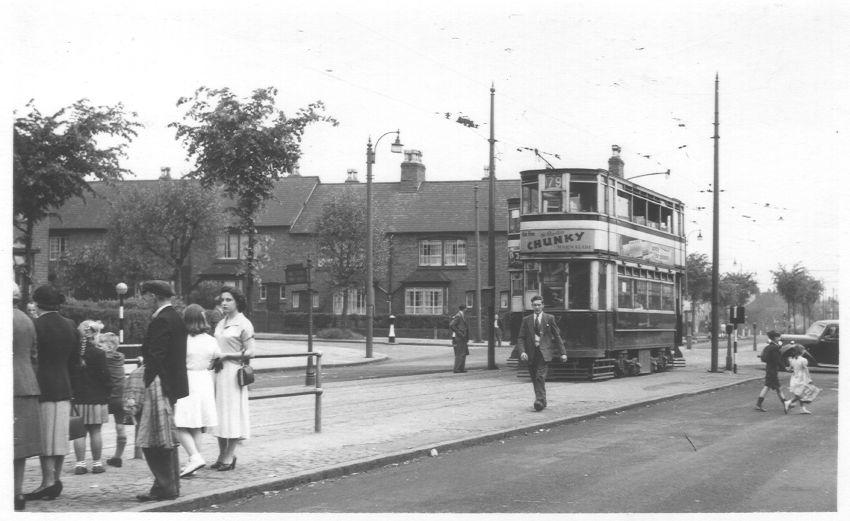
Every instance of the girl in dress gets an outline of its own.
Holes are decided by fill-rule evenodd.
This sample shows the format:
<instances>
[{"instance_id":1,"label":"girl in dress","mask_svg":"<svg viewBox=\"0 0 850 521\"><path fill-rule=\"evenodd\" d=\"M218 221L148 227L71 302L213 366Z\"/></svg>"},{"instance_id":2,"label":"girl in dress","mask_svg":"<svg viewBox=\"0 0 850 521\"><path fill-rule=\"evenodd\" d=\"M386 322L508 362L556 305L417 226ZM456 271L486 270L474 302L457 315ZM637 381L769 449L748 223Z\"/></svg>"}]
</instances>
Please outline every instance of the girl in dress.
<instances>
[{"instance_id":1,"label":"girl in dress","mask_svg":"<svg viewBox=\"0 0 850 521\"><path fill-rule=\"evenodd\" d=\"M800 414L812 414L805 406L812 402L819 393L820 389L812 384L810 374L808 368L808 361L802 354L805 349L801 346L796 346L793 357L789 359L789 366L793 372L789 384L789 389L794 398L785 402L785 414L790 409L794 402L800 402L801 406Z\"/></svg>"},{"instance_id":2,"label":"girl in dress","mask_svg":"<svg viewBox=\"0 0 850 521\"><path fill-rule=\"evenodd\" d=\"M202 434L205 430L218 424L213 378L210 368L213 361L221 355L217 342L209 333L209 326L205 316L205 311L199 304L190 304L184 311L183 319L188 331L186 363L189 388L189 395L178 400L175 405L175 424L178 429L178 437L188 456L188 461L179 474L186 478L205 466L205 460L200 452Z\"/></svg>"},{"instance_id":3,"label":"girl in dress","mask_svg":"<svg viewBox=\"0 0 850 521\"><path fill-rule=\"evenodd\" d=\"M231 286L223 286L220 291L222 318L216 325L215 334L221 353L218 363L220 368L215 376L215 394L219 423L216 432L219 448L219 455L216 462L212 467L220 471L234 470L236 463L235 449L240 442L250 437L250 426L248 402L248 388L240 386L237 380L237 372L243 360L249 360L254 355L254 329L252 323L241 313L247 307L247 300L241 291Z\"/></svg>"},{"instance_id":4,"label":"girl in dress","mask_svg":"<svg viewBox=\"0 0 850 521\"><path fill-rule=\"evenodd\" d=\"M99 346L99 338L103 325L100 321L84 320L78 327L81 341L80 348L80 363L72 375L72 387L74 391L74 404L82 417L87 435L73 440L74 450L77 462L74 473L78 475L88 473L85 456L86 452L86 438L89 438L92 458L92 473L101 473L105 471L101 460L102 452L102 425L109 420L108 404L112 385L111 375L107 366L106 354Z\"/></svg>"}]
</instances>

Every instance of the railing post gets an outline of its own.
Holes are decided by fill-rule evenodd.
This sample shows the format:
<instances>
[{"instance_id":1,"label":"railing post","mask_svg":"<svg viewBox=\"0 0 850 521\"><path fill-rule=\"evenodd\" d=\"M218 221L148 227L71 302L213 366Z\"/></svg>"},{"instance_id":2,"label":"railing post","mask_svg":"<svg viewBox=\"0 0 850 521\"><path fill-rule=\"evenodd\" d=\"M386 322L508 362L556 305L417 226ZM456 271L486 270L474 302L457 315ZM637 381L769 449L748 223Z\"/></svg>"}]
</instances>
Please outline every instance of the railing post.
<instances>
[{"instance_id":1,"label":"railing post","mask_svg":"<svg viewBox=\"0 0 850 521\"><path fill-rule=\"evenodd\" d=\"M321 388L320 378L321 372L321 352L316 353L315 388L316 390L315 401L315 424L314 429L317 433L321 432L321 407L323 390Z\"/></svg>"}]
</instances>

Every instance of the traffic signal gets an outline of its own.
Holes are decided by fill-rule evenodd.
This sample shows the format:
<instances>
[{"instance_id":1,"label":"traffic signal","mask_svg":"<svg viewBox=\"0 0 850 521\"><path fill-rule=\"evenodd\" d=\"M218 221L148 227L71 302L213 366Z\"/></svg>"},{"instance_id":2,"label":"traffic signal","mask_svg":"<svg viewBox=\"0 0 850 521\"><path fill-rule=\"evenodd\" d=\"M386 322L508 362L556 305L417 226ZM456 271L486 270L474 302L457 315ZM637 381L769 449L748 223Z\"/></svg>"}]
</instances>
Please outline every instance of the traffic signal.
<instances>
[{"instance_id":1,"label":"traffic signal","mask_svg":"<svg viewBox=\"0 0 850 521\"><path fill-rule=\"evenodd\" d=\"M733 324L741 324L745 323L745 310L744 306L729 306L729 322Z\"/></svg>"}]
</instances>

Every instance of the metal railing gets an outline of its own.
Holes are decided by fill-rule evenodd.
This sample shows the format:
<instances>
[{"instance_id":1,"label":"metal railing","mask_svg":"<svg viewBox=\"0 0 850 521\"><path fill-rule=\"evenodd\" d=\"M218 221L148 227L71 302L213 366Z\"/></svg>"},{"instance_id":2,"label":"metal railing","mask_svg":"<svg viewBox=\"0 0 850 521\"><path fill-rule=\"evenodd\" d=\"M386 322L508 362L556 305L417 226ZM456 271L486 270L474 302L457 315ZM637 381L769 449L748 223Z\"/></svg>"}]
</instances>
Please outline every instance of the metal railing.
<instances>
[{"instance_id":1,"label":"metal railing","mask_svg":"<svg viewBox=\"0 0 850 521\"><path fill-rule=\"evenodd\" d=\"M269 358L316 357L315 364L314 387L309 390L271 394L266 394L259 396L249 396L249 400L256 400L272 398L290 397L306 395L315 395L314 432L321 432L321 404L323 391L320 381L322 352L312 352L280 354L254 355L252 359ZM142 344L123 344L119 347L119 351L126 354L131 353L137 353ZM125 364L131 364L140 365L140 358L138 356L131 358L125 358Z\"/></svg>"}]
</instances>

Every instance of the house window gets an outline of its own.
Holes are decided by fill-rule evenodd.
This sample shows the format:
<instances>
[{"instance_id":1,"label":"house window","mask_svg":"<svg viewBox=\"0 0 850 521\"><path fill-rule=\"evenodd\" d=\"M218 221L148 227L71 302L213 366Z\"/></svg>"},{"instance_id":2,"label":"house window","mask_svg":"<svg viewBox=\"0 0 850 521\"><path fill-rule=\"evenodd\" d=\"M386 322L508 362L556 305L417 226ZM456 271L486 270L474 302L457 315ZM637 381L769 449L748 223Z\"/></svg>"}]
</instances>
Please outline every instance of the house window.
<instances>
[{"instance_id":1,"label":"house window","mask_svg":"<svg viewBox=\"0 0 850 521\"><path fill-rule=\"evenodd\" d=\"M475 308L475 293L471 291L467 291L469 292L466 292L465 305L466 305L468 310L471 310Z\"/></svg>"},{"instance_id":2,"label":"house window","mask_svg":"<svg viewBox=\"0 0 850 521\"><path fill-rule=\"evenodd\" d=\"M429 239L429 240L419 240L419 266L466 266L467 262L466 255L466 241L462 239L439 240Z\"/></svg>"},{"instance_id":3,"label":"house window","mask_svg":"<svg viewBox=\"0 0 850 521\"><path fill-rule=\"evenodd\" d=\"M443 296L443 290L440 288L406 288L405 293L405 313L419 315L440 315L444 313Z\"/></svg>"},{"instance_id":4,"label":"house window","mask_svg":"<svg viewBox=\"0 0 850 521\"><path fill-rule=\"evenodd\" d=\"M364 315L366 314L366 299L364 294L360 290L353 288L348 290L348 299L347 314ZM343 315L343 306L345 298L345 290L336 290L333 295L333 313L336 315Z\"/></svg>"},{"instance_id":5,"label":"house window","mask_svg":"<svg viewBox=\"0 0 850 521\"><path fill-rule=\"evenodd\" d=\"M503 309L507 309L509 305L510 296L510 292L508 291L503 291L501 292L500 293L500 308Z\"/></svg>"},{"instance_id":6,"label":"house window","mask_svg":"<svg viewBox=\"0 0 850 521\"><path fill-rule=\"evenodd\" d=\"M456 240L447 240L444 242L445 258L445 266L466 266L466 241L461 239Z\"/></svg>"},{"instance_id":7,"label":"house window","mask_svg":"<svg viewBox=\"0 0 850 521\"><path fill-rule=\"evenodd\" d=\"M217 248L217 257L220 259L238 259L243 257L247 248L247 237L237 232L226 231L218 237Z\"/></svg>"},{"instance_id":8,"label":"house window","mask_svg":"<svg viewBox=\"0 0 850 521\"><path fill-rule=\"evenodd\" d=\"M419 243L419 266L442 266L442 241L438 240L421 240Z\"/></svg>"},{"instance_id":9,"label":"house window","mask_svg":"<svg viewBox=\"0 0 850 521\"><path fill-rule=\"evenodd\" d=\"M61 236L53 236L49 238L49 260L54 261L59 260L62 255L68 250L68 238Z\"/></svg>"},{"instance_id":10,"label":"house window","mask_svg":"<svg viewBox=\"0 0 850 521\"><path fill-rule=\"evenodd\" d=\"M300 308L300 293L298 292L293 292L292 295L292 309L296 310Z\"/></svg>"},{"instance_id":11,"label":"house window","mask_svg":"<svg viewBox=\"0 0 850 521\"><path fill-rule=\"evenodd\" d=\"M284 285L280 285L279 288L279 299L280 301L284 301L286 300L285 293L285 287Z\"/></svg>"},{"instance_id":12,"label":"house window","mask_svg":"<svg viewBox=\"0 0 850 521\"><path fill-rule=\"evenodd\" d=\"M267 287L265 284L261 284L260 286L259 284L259 301L263 301L267 300Z\"/></svg>"}]
</instances>

